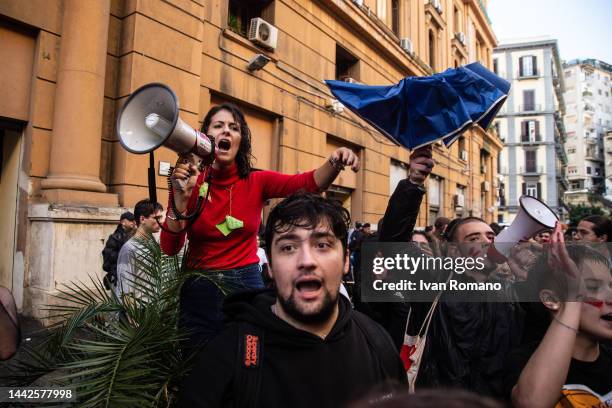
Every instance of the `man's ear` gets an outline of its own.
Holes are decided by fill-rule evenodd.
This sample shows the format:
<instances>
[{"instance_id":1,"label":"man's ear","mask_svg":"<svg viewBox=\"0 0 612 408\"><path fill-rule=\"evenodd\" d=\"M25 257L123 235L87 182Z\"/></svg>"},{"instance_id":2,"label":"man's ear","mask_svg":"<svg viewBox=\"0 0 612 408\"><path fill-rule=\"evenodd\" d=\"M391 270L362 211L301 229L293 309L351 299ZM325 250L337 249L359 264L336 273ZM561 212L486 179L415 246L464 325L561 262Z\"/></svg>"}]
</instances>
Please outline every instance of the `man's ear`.
<instances>
[{"instance_id":1,"label":"man's ear","mask_svg":"<svg viewBox=\"0 0 612 408\"><path fill-rule=\"evenodd\" d=\"M548 309L552 311L557 311L561 308L561 303L558 297L553 290L545 289L540 291L540 299L543 305Z\"/></svg>"},{"instance_id":2,"label":"man's ear","mask_svg":"<svg viewBox=\"0 0 612 408\"><path fill-rule=\"evenodd\" d=\"M600 242L607 242L608 240L608 235L604 233L600 236L598 238Z\"/></svg>"}]
</instances>

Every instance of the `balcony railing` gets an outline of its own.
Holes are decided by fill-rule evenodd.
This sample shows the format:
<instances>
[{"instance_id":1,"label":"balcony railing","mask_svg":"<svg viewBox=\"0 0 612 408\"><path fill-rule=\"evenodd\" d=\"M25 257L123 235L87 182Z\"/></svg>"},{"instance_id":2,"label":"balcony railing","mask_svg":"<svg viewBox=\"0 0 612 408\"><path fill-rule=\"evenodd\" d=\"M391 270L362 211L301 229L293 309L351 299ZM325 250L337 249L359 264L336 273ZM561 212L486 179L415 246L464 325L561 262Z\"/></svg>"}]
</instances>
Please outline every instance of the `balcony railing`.
<instances>
[{"instance_id":1,"label":"balcony railing","mask_svg":"<svg viewBox=\"0 0 612 408\"><path fill-rule=\"evenodd\" d=\"M544 167L542 166L525 166L519 168L519 173L524 174L530 174L534 175L543 174L544 172Z\"/></svg>"},{"instance_id":2,"label":"balcony railing","mask_svg":"<svg viewBox=\"0 0 612 408\"><path fill-rule=\"evenodd\" d=\"M537 134L532 136L528 134L522 134L521 137L521 142L524 143L535 143L542 142L542 138L540 134Z\"/></svg>"},{"instance_id":3,"label":"balcony railing","mask_svg":"<svg viewBox=\"0 0 612 408\"><path fill-rule=\"evenodd\" d=\"M521 112L537 112L542 111L542 105L540 104L526 104L524 105L519 105L518 107L518 111Z\"/></svg>"}]
</instances>

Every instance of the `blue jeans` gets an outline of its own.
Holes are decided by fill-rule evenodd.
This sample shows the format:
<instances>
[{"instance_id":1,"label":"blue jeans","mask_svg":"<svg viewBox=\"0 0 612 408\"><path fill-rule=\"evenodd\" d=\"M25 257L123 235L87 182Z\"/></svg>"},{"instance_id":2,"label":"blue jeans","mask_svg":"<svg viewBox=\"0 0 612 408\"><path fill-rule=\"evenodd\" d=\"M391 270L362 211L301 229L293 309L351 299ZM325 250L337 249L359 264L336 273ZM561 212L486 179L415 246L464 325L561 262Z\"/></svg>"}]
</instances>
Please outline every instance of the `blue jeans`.
<instances>
[{"instance_id":1,"label":"blue jeans","mask_svg":"<svg viewBox=\"0 0 612 408\"><path fill-rule=\"evenodd\" d=\"M260 267L257 263L243 267L229 270L204 272L202 277L188 279L181 288L180 299L179 329L183 330L188 332L189 337L184 346L186 352L188 353L203 345L220 332L224 326L224 315L222 311L222 304L224 299L228 294L240 291L264 288Z\"/></svg>"}]
</instances>

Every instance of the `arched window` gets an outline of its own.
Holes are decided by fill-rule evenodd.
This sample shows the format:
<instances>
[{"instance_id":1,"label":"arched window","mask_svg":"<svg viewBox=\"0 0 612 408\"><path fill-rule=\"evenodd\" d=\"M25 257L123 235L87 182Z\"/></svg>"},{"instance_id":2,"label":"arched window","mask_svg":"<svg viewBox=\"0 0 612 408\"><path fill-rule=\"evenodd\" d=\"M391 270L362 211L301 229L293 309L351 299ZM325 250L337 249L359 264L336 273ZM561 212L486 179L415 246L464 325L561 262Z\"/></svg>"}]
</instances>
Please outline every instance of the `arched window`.
<instances>
[{"instance_id":1,"label":"arched window","mask_svg":"<svg viewBox=\"0 0 612 408\"><path fill-rule=\"evenodd\" d=\"M429 33L429 64L431 68L435 71L435 49L436 51L435 42L435 36L434 32L430 28Z\"/></svg>"}]
</instances>

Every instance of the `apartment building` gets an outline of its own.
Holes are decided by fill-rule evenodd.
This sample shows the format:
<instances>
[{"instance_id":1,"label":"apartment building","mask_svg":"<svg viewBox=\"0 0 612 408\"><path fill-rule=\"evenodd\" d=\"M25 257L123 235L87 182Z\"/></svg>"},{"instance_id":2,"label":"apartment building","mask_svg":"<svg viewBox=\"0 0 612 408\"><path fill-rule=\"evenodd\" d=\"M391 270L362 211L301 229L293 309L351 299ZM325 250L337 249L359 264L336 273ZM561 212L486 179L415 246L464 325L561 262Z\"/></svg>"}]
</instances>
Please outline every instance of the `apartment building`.
<instances>
[{"instance_id":1,"label":"apartment building","mask_svg":"<svg viewBox=\"0 0 612 408\"><path fill-rule=\"evenodd\" d=\"M569 189L565 193L566 202L570 204L588 204L598 197L606 196L612 199L612 178L608 180L607 175L612 175L606 168L612 166L612 149L605 146L606 133L612 129L612 65L594 59L576 60L565 63L563 74L566 86L564 96L566 103L566 115L564 120L567 131L567 140L565 148L569 161L567 169L567 177L569 181Z\"/></svg>"},{"instance_id":2,"label":"apartment building","mask_svg":"<svg viewBox=\"0 0 612 408\"><path fill-rule=\"evenodd\" d=\"M101 251L121 212L148 195L147 178L148 157L125 152L114 134L117 114L132 91L152 81L168 84L178 95L182 119L197 129L209 107L229 100L244 109L253 137L255 167L293 173L310 170L321 164L335 147L348 146L361 155L362 169L359 173L343 172L326 194L342 202L351 212L353 219L375 224L384 213L390 195L399 179L406 177L410 152L393 144L331 98L323 79L340 79L374 85L395 83L405 76L423 76L477 60L492 69L491 53L497 42L486 12L486 1L476 0L265 0L254 2L231 0L3 0L0 5L0 88L12 97L0 100L0 128L3 150L1 184L3 234L0 249L0 284L11 288L23 313L45 317L39 305L51 303L59 285L101 273ZM495 167L502 145L494 131L473 127L449 150L437 144L434 148L436 164L417 225L430 225L436 216L474 215L495 221ZM156 151L158 197L164 204L166 193L163 169L177 159L167 148Z\"/></svg>"},{"instance_id":3,"label":"apartment building","mask_svg":"<svg viewBox=\"0 0 612 408\"><path fill-rule=\"evenodd\" d=\"M513 220L519 208L519 197L524 194L536 197L544 202L562 217L566 211L563 202L563 193L568 187L563 168L568 164L563 147L565 132L563 120L564 106L564 82L557 41L549 38L533 38L503 42L494 50L493 57L494 70L513 84L507 101L494 124L504 144L504 148L499 156L499 205L498 222L508 223Z\"/></svg>"}]
</instances>

